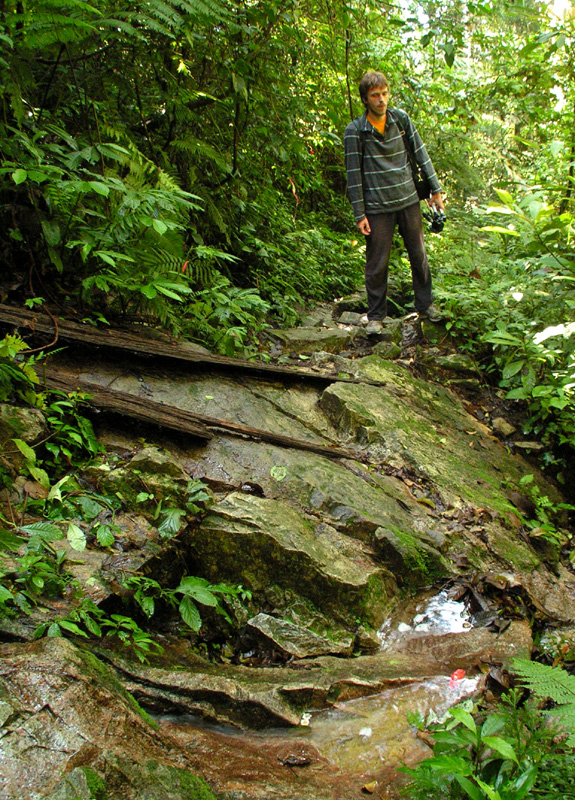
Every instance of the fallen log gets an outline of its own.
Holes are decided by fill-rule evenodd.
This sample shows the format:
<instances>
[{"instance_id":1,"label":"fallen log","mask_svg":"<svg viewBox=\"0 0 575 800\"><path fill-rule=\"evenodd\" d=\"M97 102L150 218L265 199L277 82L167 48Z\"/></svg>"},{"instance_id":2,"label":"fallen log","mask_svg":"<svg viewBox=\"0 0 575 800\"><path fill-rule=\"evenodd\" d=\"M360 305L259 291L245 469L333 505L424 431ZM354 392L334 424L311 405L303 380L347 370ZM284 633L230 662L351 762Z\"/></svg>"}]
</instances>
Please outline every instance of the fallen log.
<instances>
[{"instance_id":1,"label":"fallen log","mask_svg":"<svg viewBox=\"0 0 575 800\"><path fill-rule=\"evenodd\" d=\"M45 368L43 376L43 380L47 388L68 392L77 391L85 392L91 396L90 405L102 410L126 416L173 430L186 433L204 439L211 439L214 431L221 431L230 435L262 441L280 446L309 451L333 458L344 458L357 460L358 456L350 451L335 445L324 445L294 438L208 416L200 415L148 399L142 400L130 394L105 388L95 384L66 377L56 370Z\"/></svg>"},{"instance_id":2,"label":"fallen log","mask_svg":"<svg viewBox=\"0 0 575 800\"><path fill-rule=\"evenodd\" d=\"M212 438L212 433L200 422L196 416L187 411L148 400L141 400L133 395L105 388L95 384L65 378L51 369L46 369L43 378L44 383L47 388L63 391L67 393L77 391L85 392L91 395L90 404L101 410L115 413L145 422L189 434L196 437L208 440Z\"/></svg>"},{"instance_id":3,"label":"fallen log","mask_svg":"<svg viewBox=\"0 0 575 800\"><path fill-rule=\"evenodd\" d=\"M232 372L246 373L270 379L281 378L322 384L340 382L368 384L382 386L383 382L341 377L323 372L312 372L292 367L284 367L241 359L202 353L194 350L190 343L164 342L142 336L116 328L99 329L89 325L66 320L52 318L48 315L37 311L30 311L0 304L0 322L36 334L47 334L53 337L53 341L44 349L48 352L60 340L81 343L149 356L174 360L182 363L195 364Z\"/></svg>"}]
</instances>

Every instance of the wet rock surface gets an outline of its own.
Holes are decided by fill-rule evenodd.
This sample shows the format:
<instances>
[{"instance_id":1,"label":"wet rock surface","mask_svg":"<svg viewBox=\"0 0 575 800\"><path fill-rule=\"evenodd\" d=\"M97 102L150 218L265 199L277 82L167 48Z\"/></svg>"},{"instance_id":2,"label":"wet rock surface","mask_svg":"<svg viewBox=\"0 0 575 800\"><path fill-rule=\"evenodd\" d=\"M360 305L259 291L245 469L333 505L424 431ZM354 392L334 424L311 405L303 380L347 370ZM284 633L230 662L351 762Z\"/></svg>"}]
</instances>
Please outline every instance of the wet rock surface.
<instances>
[{"instance_id":1,"label":"wet rock surface","mask_svg":"<svg viewBox=\"0 0 575 800\"><path fill-rule=\"evenodd\" d=\"M62 616L75 605L73 596L36 611L25 624L2 621L4 634L19 641L1 648L0 758L11 767L0 789L0 798L90 799L99 780L113 798L210 798L212 793L191 774L201 774L213 790L230 798L314 800L361 797L363 784L376 780L380 796L393 796L399 762L414 763L430 752L407 722L407 711L442 710L481 691L490 668L508 667L513 657L530 655L533 635L525 618L549 619L568 628L575 616L575 576L526 532L523 477L531 473L540 491L556 502L560 496L529 461L510 452L500 439L515 433L462 400L444 382L477 381L473 362L456 354L444 327L410 317L387 321L380 336L366 336L360 297L312 312L302 328L274 333L273 351L285 358L305 354L307 369L334 376L321 386L205 373L135 363L129 367L98 356L78 364L66 353L54 358L66 373L186 410L323 445L343 444L355 457L337 459L219 432L207 443L182 438L177 442L154 431L136 444L131 434L101 421L97 431L114 459L83 474L86 485L126 497L142 511L116 520L122 531L113 549L98 548L87 526L88 545L84 553L69 552L77 577L90 586L90 598L103 605L131 601L122 588L125 577L147 574L173 589L185 569L214 582L240 583L250 594L244 605L229 608L241 635L219 663L200 657L184 629L161 628L165 654L140 665L100 642L91 656L63 640L47 639L27 644L38 621ZM196 481L204 483L210 501L190 512L189 499ZM180 508L177 525L162 527L161 509ZM132 696L160 722L158 731L136 707ZM356 385L337 380L338 375L355 377Z\"/></svg>"}]
</instances>

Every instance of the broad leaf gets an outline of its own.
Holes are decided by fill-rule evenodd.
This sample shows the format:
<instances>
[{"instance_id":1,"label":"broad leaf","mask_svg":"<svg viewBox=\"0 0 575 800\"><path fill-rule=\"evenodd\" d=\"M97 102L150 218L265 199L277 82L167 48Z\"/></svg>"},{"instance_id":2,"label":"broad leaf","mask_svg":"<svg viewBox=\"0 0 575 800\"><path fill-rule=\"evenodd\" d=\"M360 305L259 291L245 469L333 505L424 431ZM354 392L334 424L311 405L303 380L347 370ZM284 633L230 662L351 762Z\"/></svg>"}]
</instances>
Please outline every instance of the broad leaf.
<instances>
[{"instance_id":1,"label":"broad leaf","mask_svg":"<svg viewBox=\"0 0 575 800\"><path fill-rule=\"evenodd\" d=\"M82 529L74 523L70 522L68 527L67 536L68 541L73 549L80 552L86 548L86 537Z\"/></svg>"},{"instance_id":2,"label":"broad leaf","mask_svg":"<svg viewBox=\"0 0 575 800\"><path fill-rule=\"evenodd\" d=\"M184 596L179 606L179 610L182 618L186 625L187 625L195 632L199 632L201 625L201 618L197 608L193 602L189 597Z\"/></svg>"},{"instance_id":3,"label":"broad leaf","mask_svg":"<svg viewBox=\"0 0 575 800\"><path fill-rule=\"evenodd\" d=\"M497 752L505 758L512 761L518 765L518 760L512 745L503 738L496 736L487 736L482 738L482 741L489 747Z\"/></svg>"}]
</instances>

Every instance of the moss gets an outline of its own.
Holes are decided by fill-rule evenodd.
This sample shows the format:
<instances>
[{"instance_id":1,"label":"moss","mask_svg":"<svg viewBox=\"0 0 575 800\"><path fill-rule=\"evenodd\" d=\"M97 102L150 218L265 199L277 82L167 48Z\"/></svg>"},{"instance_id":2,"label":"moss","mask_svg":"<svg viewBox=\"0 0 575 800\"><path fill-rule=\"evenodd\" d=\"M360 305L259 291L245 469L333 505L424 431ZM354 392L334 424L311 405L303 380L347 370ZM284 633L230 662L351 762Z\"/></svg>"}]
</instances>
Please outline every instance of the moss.
<instances>
[{"instance_id":1,"label":"moss","mask_svg":"<svg viewBox=\"0 0 575 800\"><path fill-rule=\"evenodd\" d=\"M132 711L133 711L155 730L159 728L158 723L154 721L146 711L139 705L135 699L123 686L111 668L107 666L94 655L82 649L79 655L87 668L87 672L92 674L97 680L113 690L123 699Z\"/></svg>"},{"instance_id":2,"label":"moss","mask_svg":"<svg viewBox=\"0 0 575 800\"><path fill-rule=\"evenodd\" d=\"M174 767L170 765L160 764L154 761L148 761L146 766L149 776L158 780L163 788L169 788L169 797L173 800L218 800L204 780L185 769Z\"/></svg>"},{"instance_id":3,"label":"moss","mask_svg":"<svg viewBox=\"0 0 575 800\"><path fill-rule=\"evenodd\" d=\"M416 574L415 578L422 582L429 583L446 575L449 571L448 565L442 556L432 548L419 541L415 537L396 527L390 526L397 540L403 561L406 568ZM405 575L410 580L414 575Z\"/></svg>"},{"instance_id":4,"label":"moss","mask_svg":"<svg viewBox=\"0 0 575 800\"><path fill-rule=\"evenodd\" d=\"M85 776L90 795L91 800L109 800L109 798L105 783L101 777L90 767L81 767L82 770Z\"/></svg>"}]
</instances>

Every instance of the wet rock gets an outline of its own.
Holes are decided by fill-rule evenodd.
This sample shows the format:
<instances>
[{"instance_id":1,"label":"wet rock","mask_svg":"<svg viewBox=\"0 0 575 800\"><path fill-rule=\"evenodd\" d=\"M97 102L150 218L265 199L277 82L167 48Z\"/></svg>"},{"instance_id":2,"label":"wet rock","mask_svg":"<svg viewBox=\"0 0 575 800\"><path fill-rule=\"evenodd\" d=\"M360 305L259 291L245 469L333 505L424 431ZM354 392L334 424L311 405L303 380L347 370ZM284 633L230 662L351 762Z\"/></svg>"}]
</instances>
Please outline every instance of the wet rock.
<instances>
[{"instance_id":1,"label":"wet rock","mask_svg":"<svg viewBox=\"0 0 575 800\"><path fill-rule=\"evenodd\" d=\"M357 326L362 324L362 314L357 312L349 311L343 311L337 321L341 324L346 325L355 325Z\"/></svg>"},{"instance_id":2,"label":"wet rock","mask_svg":"<svg viewBox=\"0 0 575 800\"><path fill-rule=\"evenodd\" d=\"M247 634L255 637L266 644L290 656L300 659L332 654L350 656L353 648L353 637L332 642L288 621L276 618L264 613L260 613L247 622Z\"/></svg>"},{"instance_id":3,"label":"wet rock","mask_svg":"<svg viewBox=\"0 0 575 800\"><path fill-rule=\"evenodd\" d=\"M415 656L424 653L446 667L457 664L478 666L483 663L499 663L509 668L512 659L518 657L529 658L533 647L532 631L527 621L513 621L500 635L485 628L472 628L468 631L461 633L410 635L397 637L387 652L391 653L395 652L410 653Z\"/></svg>"},{"instance_id":4,"label":"wet rock","mask_svg":"<svg viewBox=\"0 0 575 800\"><path fill-rule=\"evenodd\" d=\"M362 653L373 653L380 649L381 645L381 642L376 632L367 629L363 626L360 626L356 632L355 643L355 648Z\"/></svg>"},{"instance_id":5,"label":"wet rock","mask_svg":"<svg viewBox=\"0 0 575 800\"><path fill-rule=\"evenodd\" d=\"M154 446L147 445L132 457L127 466L128 471L135 471L152 475L164 475L181 480L187 480L188 478L183 469L181 464L175 455L165 452Z\"/></svg>"},{"instance_id":6,"label":"wet rock","mask_svg":"<svg viewBox=\"0 0 575 800\"><path fill-rule=\"evenodd\" d=\"M336 707L339 703L406 686L413 686L439 676L447 683L454 669L465 669L470 675L485 663L507 666L513 657L529 657L532 645L529 625L523 622L514 622L501 634L483 628L457 634L427 635L397 640L391 648L350 660L331 655L295 661L286 666L273 669L230 665L211 665L198 659L192 664L180 663L177 670L128 662L117 654L109 653L108 657L122 676L126 686L143 705L157 714L163 711L192 712L220 722L230 722L241 727L295 726L299 724L302 710Z\"/></svg>"},{"instance_id":7,"label":"wet rock","mask_svg":"<svg viewBox=\"0 0 575 800\"><path fill-rule=\"evenodd\" d=\"M331 305L320 305L304 316L301 320L301 324L304 328L327 327L334 327L334 322L332 316L332 309Z\"/></svg>"},{"instance_id":8,"label":"wet rock","mask_svg":"<svg viewBox=\"0 0 575 800\"><path fill-rule=\"evenodd\" d=\"M261 598L273 584L289 588L310 601L324 614L344 625L354 625L357 617L365 619L371 626L379 627L397 590L396 582L391 574L376 564L369 549L358 541L344 536L328 525L319 526L281 502L237 493L233 493L213 507L197 530L190 532L190 541L204 575L214 582L232 579L247 587Z\"/></svg>"},{"instance_id":9,"label":"wet rock","mask_svg":"<svg viewBox=\"0 0 575 800\"><path fill-rule=\"evenodd\" d=\"M111 493L118 493L133 508L144 502L151 503L155 509L159 501L165 501L177 507L185 501L187 487L191 479L176 456L163 452L158 447L146 446L132 457L125 466L112 469L95 466L85 470L85 474L99 487ZM146 495L152 495L146 499L141 499Z\"/></svg>"},{"instance_id":10,"label":"wet rock","mask_svg":"<svg viewBox=\"0 0 575 800\"><path fill-rule=\"evenodd\" d=\"M333 360L333 366L334 370L338 375L342 374L346 374L353 377L357 374L357 360L348 358L338 355L330 356Z\"/></svg>"},{"instance_id":11,"label":"wet rock","mask_svg":"<svg viewBox=\"0 0 575 800\"><path fill-rule=\"evenodd\" d=\"M435 356L434 362L438 367L458 373L477 373L477 367L473 359L468 355L461 353L452 353L448 354Z\"/></svg>"},{"instance_id":12,"label":"wet rock","mask_svg":"<svg viewBox=\"0 0 575 800\"><path fill-rule=\"evenodd\" d=\"M285 350L290 352L294 351L301 354L309 354L319 350L334 353L338 353L347 348L356 333L338 328L321 329L313 328L294 328L274 331L273 336L281 341Z\"/></svg>"},{"instance_id":13,"label":"wet rock","mask_svg":"<svg viewBox=\"0 0 575 800\"><path fill-rule=\"evenodd\" d=\"M342 298L336 300L334 304L336 311L336 315L345 311L355 312L361 314L365 313L366 307L366 292L363 290L349 296Z\"/></svg>"},{"instance_id":14,"label":"wet rock","mask_svg":"<svg viewBox=\"0 0 575 800\"><path fill-rule=\"evenodd\" d=\"M465 411L461 402L447 389L415 378L400 366L372 355L359 360L360 375L386 383L385 387L332 383L322 394L320 405L333 424L358 442L368 446L374 454L378 453L393 467L411 470L435 486L447 505L469 504L475 507L488 507L504 515L510 510L502 489L504 480L517 485L523 475L534 471L526 463L510 455L492 435L487 427ZM544 483L552 493L553 488Z\"/></svg>"},{"instance_id":15,"label":"wet rock","mask_svg":"<svg viewBox=\"0 0 575 800\"><path fill-rule=\"evenodd\" d=\"M24 464L25 459L11 440L16 437L29 444L33 444L46 434L47 428L44 416L39 409L19 407L4 403L0 403L0 451L10 452L10 460L16 468Z\"/></svg>"},{"instance_id":16,"label":"wet rock","mask_svg":"<svg viewBox=\"0 0 575 800\"><path fill-rule=\"evenodd\" d=\"M431 322L430 320L421 318L417 320L420 326L423 337L429 342L434 343L440 343L446 340L450 336L444 324Z\"/></svg>"},{"instance_id":17,"label":"wet rock","mask_svg":"<svg viewBox=\"0 0 575 800\"><path fill-rule=\"evenodd\" d=\"M417 537L404 531L380 527L374 533L385 562L395 575L410 576L410 580L419 585L425 584L449 573L449 568L440 552L435 548L431 542L425 540L423 534Z\"/></svg>"},{"instance_id":18,"label":"wet rock","mask_svg":"<svg viewBox=\"0 0 575 800\"><path fill-rule=\"evenodd\" d=\"M14 709L14 716L2 731L0 797L7 800L18 797L24 800L69 800L73 798L120 797L130 800L163 800L167 796L179 800L192 796L206 800L215 800L206 783L189 771L186 753L176 748L158 732L157 727L122 687L113 671L93 656L80 650L65 639L49 638L26 645L0 645L0 672L2 701ZM182 784L187 784L188 794L180 791Z\"/></svg>"},{"instance_id":19,"label":"wet rock","mask_svg":"<svg viewBox=\"0 0 575 800\"><path fill-rule=\"evenodd\" d=\"M378 336L379 343L394 343L398 345L401 343L402 337L402 321L391 317L387 317L382 320L382 329Z\"/></svg>"},{"instance_id":20,"label":"wet rock","mask_svg":"<svg viewBox=\"0 0 575 800\"><path fill-rule=\"evenodd\" d=\"M373 353L374 353L382 358L393 360L399 358L401 355L401 348L397 343L383 341L377 343L373 348Z\"/></svg>"},{"instance_id":21,"label":"wet rock","mask_svg":"<svg viewBox=\"0 0 575 800\"><path fill-rule=\"evenodd\" d=\"M494 432L500 435L505 438L507 438L512 435L516 432L516 428L512 425L506 420L502 417L497 417L492 421L492 425Z\"/></svg>"},{"instance_id":22,"label":"wet rock","mask_svg":"<svg viewBox=\"0 0 575 800\"><path fill-rule=\"evenodd\" d=\"M544 450L544 446L541 442L533 441L514 441L513 444L515 448L529 452L539 452Z\"/></svg>"}]
</instances>

